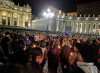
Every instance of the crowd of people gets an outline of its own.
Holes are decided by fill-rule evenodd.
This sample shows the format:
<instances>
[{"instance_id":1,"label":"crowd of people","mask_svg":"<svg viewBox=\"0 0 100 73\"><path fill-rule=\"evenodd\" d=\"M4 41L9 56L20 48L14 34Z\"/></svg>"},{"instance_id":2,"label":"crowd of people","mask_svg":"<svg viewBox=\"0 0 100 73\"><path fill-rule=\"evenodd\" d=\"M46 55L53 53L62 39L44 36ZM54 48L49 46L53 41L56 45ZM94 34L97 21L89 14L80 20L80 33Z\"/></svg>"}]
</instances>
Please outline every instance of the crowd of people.
<instances>
[{"instance_id":1,"label":"crowd of people","mask_svg":"<svg viewBox=\"0 0 100 73\"><path fill-rule=\"evenodd\" d=\"M100 69L100 38L94 38L82 37L78 37L74 35L56 35L48 34L30 33L15 33L7 32L5 33L1 33L0 36L0 73L57 73L59 68L57 67L61 67L62 72L65 73L99 73ZM48 71L47 72L43 71L46 63L48 64L47 67Z\"/></svg>"}]
</instances>

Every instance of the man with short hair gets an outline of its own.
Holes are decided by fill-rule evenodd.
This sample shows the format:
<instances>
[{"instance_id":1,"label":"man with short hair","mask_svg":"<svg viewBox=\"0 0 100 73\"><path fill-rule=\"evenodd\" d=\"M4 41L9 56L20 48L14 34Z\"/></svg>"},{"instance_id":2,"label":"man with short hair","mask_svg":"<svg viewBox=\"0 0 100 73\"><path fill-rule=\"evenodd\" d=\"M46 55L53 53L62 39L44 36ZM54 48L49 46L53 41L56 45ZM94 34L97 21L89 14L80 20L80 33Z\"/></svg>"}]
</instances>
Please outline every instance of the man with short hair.
<instances>
[{"instance_id":1,"label":"man with short hair","mask_svg":"<svg viewBox=\"0 0 100 73\"><path fill-rule=\"evenodd\" d=\"M40 64L42 67L43 69L45 62L46 64L47 57L47 53L46 42L43 40L40 41L40 45L43 55L43 59L40 63Z\"/></svg>"},{"instance_id":2,"label":"man with short hair","mask_svg":"<svg viewBox=\"0 0 100 73\"><path fill-rule=\"evenodd\" d=\"M98 69L97 68L94 64L94 62L97 58L98 54L94 46L93 46L89 44L84 43L86 44L82 44L80 45L82 46L78 47L79 53L78 58L79 62L77 62L78 67L68 73L98 73Z\"/></svg>"},{"instance_id":3,"label":"man with short hair","mask_svg":"<svg viewBox=\"0 0 100 73\"><path fill-rule=\"evenodd\" d=\"M26 69L27 71L27 73L43 73L42 67L40 66L39 62L42 61L43 57L42 51L40 47L34 47L36 48L31 48L30 52L31 62L32 63L28 64Z\"/></svg>"}]
</instances>

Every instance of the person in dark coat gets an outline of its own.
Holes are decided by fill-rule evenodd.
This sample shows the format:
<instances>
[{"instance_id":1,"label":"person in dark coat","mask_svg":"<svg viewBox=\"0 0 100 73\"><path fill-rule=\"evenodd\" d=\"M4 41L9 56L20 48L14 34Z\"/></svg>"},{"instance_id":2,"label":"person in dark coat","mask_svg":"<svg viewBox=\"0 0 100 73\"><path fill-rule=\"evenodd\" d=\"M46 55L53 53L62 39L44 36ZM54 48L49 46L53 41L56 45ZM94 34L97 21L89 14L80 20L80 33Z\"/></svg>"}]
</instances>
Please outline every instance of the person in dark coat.
<instances>
[{"instance_id":1,"label":"person in dark coat","mask_svg":"<svg viewBox=\"0 0 100 73\"><path fill-rule=\"evenodd\" d=\"M34 47L36 48L31 48L30 53L31 63L28 63L26 67L27 73L43 73L43 71L41 65L38 63L43 60L43 56L42 51L40 47Z\"/></svg>"},{"instance_id":2,"label":"person in dark coat","mask_svg":"<svg viewBox=\"0 0 100 73\"><path fill-rule=\"evenodd\" d=\"M40 41L40 45L43 55L43 59L40 63L40 64L42 67L43 69L45 62L46 64L47 57L47 53L46 42L43 40Z\"/></svg>"},{"instance_id":3,"label":"person in dark coat","mask_svg":"<svg viewBox=\"0 0 100 73\"><path fill-rule=\"evenodd\" d=\"M14 36L14 37L10 45L11 45L13 52L19 51L18 50L18 37Z\"/></svg>"},{"instance_id":4,"label":"person in dark coat","mask_svg":"<svg viewBox=\"0 0 100 73\"><path fill-rule=\"evenodd\" d=\"M100 71L100 38L97 38L96 41L97 46L96 44L98 52L98 62L97 60L98 63L96 65Z\"/></svg>"},{"instance_id":5,"label":"person in dark coat","mask_svg":"<svg viewBox=\"0 0 100 73\"><path fill-rule=\"evenodd\" d=\"M19 50L12 54L10 58L10 62L14 64L19 64L25 66L26 66L26 65L28 61L28 56L25 52L26 48L26 44L25 44L24 40L19 40L18 42L18 46Z\"/></svg>"},{"instance_id":6,"label":"person in dark coat","mask_svg":"<svg viewBox=\"0 0 100 73\"><path fill-rule=\"evenodd\" d=\"M71 66L69 62L69 56L71 51L70 46L70 45L69 41L65 39L64 41L63 39L62 48L62 49L60 57L60 61L62 68L63 73L67 73L67 71L71 69Z\"/></svg>"},{"instance_id":7,"label":"person in dark coat","mask_svg":"<svg viewBox=\"0 0 100 73\"><path fill-rule=\"evenodd\" d=\"M9 58L10 56L13 52L11 47L10 44L12 40L10 37L4 36L1 40L1 47L4 53L5 57Z\"/></svg>"},{"instance_id":8,"label":"person in dark coat","mask_svg":"<svg viewBox=\"0 0 100 73\"><path fill-rule=\"evenodd\" d=\"M7 60L4 55L2 48L0 48L0 63L5 64L7 63Z\"/></svg>"},{"instance_id":9,"label":"person in dark coat","mask_svg":"<svg viewBox=\"0 0 100 73\"><path fill-rule=\"evenodd\" d=\"M57 39L54 43L54 46L49 50L48 55L48 67L49 73L57 73L57 69L59 65L60 56L61 52L61 48L60 43Z\"/></svg>"},{"instance_id":10,"label":"person in dark coat","mask_svg":"<svg viewBox=\"0 0 100 73\"><path fill-rule=\"evenodd\" d=\"M9 64L5 65L0 65L0 73L26 73L26 71L24 67L19 65Z\"/></svg>"}]
</instances>

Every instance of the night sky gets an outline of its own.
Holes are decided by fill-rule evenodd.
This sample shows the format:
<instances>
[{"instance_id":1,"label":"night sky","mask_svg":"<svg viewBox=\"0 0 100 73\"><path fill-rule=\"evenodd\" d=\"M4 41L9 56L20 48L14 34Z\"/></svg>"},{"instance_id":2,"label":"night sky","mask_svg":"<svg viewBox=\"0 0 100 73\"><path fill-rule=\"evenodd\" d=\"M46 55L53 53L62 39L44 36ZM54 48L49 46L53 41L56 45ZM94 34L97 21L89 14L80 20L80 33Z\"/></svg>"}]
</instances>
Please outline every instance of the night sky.
<instances>
[{"instance_id":1,"label":"night sky","mask_svg":"<svg viewBox=\"0 0 100 73\"><path fill-rule=\"evenodd\" d=\"M14 1L15 4L18 4L18 2L20 6L24 6L22 5L26 4L24 5L29 4L31 6L32 10L32 14L36 16L38 16L38 15L42 9L43 9L49 6L50 5L54 6L54 7L59 9L63 11L64 12L71 12L76 11L77 7L76 5L80 3L90 2L95 1L100 1L98 0L11 0Z\"/></svg>"}]
</instances>

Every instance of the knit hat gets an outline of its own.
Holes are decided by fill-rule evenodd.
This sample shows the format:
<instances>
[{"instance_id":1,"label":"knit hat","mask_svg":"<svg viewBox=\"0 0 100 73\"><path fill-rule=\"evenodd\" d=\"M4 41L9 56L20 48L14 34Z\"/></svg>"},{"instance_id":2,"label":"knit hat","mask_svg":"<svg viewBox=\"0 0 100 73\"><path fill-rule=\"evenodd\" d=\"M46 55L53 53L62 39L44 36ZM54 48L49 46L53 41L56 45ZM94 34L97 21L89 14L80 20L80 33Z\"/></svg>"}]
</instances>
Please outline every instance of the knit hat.
<instances>
[{"instance_id":1,"label":"knit hat","mask_svg":"<svg viewBox=\"0 0 100 73\"><path fill-rule=\"evenodd\" d=\"M98 53L96 49L93 45L85 43L83 45L82 43L80 47L78 47L79 51L83 58L84 62L93 62L97 59L98 55Z\"/></svg>"}]
</instances>

